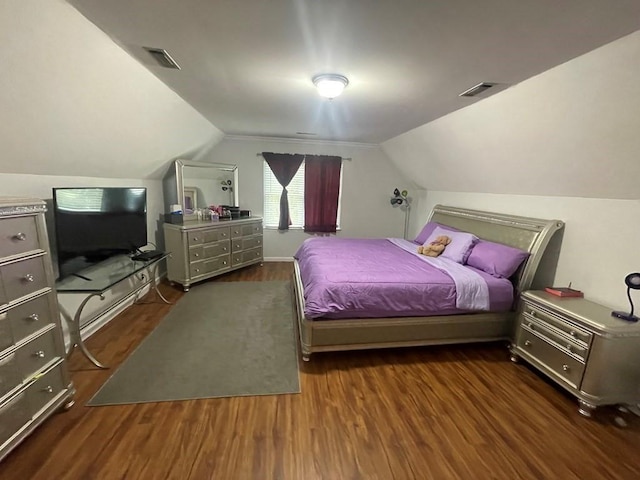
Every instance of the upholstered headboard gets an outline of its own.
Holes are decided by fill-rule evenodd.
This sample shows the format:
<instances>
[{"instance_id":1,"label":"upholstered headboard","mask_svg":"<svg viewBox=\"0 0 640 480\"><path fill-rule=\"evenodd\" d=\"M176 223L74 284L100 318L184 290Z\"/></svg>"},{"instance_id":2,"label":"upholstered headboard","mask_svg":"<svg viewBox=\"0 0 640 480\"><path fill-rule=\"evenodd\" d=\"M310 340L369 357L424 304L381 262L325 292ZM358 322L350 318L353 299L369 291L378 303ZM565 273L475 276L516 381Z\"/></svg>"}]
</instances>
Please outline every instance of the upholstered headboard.
<instances>
[{"instance_id":1,"label":"upholstered headboard","mask_svg":"<svg viewBox=\"0 0 640 480\"><path fill-rule=\"evenodd\" d=\"M564 222L557 220L549 220L505 214L452 207L437 204L433 209L429 220L467 232L472 233L482 239L515 247L530 252L530 256L515 274L513 279L515 287L518 293L531 288L546 250L555 234L564 228Z\"/></svg>"}]
</instances>

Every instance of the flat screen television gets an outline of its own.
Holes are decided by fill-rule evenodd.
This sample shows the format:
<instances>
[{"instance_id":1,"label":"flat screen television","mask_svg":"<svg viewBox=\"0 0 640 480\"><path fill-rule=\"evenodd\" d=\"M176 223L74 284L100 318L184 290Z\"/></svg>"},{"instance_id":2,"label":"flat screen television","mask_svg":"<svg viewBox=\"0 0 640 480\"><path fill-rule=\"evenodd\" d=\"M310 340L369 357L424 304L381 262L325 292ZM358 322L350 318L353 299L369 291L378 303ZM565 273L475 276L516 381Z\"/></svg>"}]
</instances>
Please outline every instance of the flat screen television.
<instances>
[{"instance_id":1,"label":"flat screen television","mask_svg":"<svg viewBox=\"0 0 640 480\"><path fill-rule=\"evenodd\" d=\"M59 277L61 279L115 255L135 252L147 243L146 198L146 187L93 187L79 188L53 188L53 210Z\"/></svg>"}]
</instances>

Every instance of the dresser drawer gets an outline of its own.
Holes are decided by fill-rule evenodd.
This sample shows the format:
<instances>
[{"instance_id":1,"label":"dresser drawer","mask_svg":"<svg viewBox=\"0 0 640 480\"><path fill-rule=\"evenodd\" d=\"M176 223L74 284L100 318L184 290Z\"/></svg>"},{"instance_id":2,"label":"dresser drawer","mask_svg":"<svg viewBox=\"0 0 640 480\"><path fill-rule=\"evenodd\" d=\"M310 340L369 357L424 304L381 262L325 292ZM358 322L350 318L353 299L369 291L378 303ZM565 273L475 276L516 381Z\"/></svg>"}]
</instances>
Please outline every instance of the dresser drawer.
<instances>
[{"instance_id":1,"label":"dresser drawer","mask_svg":"<svg viewBox=\"0 0 640 480\"><path fill-rule=\"evenodd\" d=\"M227 227L223 227L221 228L216 228L207 230L205 229L192 232L188 232L188 245L191 247L207 243L211 243L230 239L230 229Z\"/></svg>"},{"instance_id":2,"label":"dresser drawer","mask_svg":"<svg viewBox=\"0 0 640 480\"><path fill-rule=\"evenodd\" d=\"M37 231L36 220L34 216L20 217L3 219L0 223L0 257L6 257L40 249Z\"/></svg>"},{"instance_id":3,"label":"dresser drawer","mask_svg":"<svg viewBox=\"0 0 640 480\"><path fill-rule=\"evenodd\" d=\"M2 397L9 392L22 383L22 379L18 368L15 353L13 353L1 359L0 360L0 397Z\"/></svg>"},{"instance_id":4,"label":"dresser drawer","mask_svg":"<svg viewBox=\"0 0 640 480\"><path fill-rule=\"evenodd\" d=\"M16 352L17 363L23 379L28 380L36 373L42 370L47 364L51 363L58 357L56 341L56 337L59 333L57 329L53 328L20 347Z\"/></svg>"},{"instance_id":5,"label":"dresser drawer","mask_svg":"<svg viewBox=\"0 0 640 480\"><path fill-rule=\"evenodd\" d=\"M20 342L21 340L55 322L51 317L50 304L52 292L39 297L19 305L7 311L9 317L15 342Z\"/></svg>"},{"instance_id":6,"label":"dresser drawer","mask_svg":"<svg viewBox=\"0 0 640 480\"><path fill-rule=\"evenodd\" d=\"M35 415L57 397L59 393L63 391L66 387L64 384L64 378L62 372L62 365L58 364L46 373L38 377L36 381L29 386L27 390L27 397L31 412Z\"/></svg>"},{"instance_id":7,"label":"dresser drawer","mask_svg":"<svg viewBox=\"0 0 640 480\"><path fill-rule=\"evenodd\" d=\"M235 226L231 228L231 238L237 238L245 236L249 236L257 234L262 234L262 227L260 223L255 223L253 224L245 225L241 225Z\"/></svg>"},{"instance_id":8,"label":"dresser drawer","mask_svg":"<svg viewBox=\"0 0 640 480\"><path fill-rule=\"evenodd\" d=\"M40 290L48 287L48 280L45 271L45 256L38 256L24 260L7 264L0 267L0 273L6 296L8 301L12 301Z\"/></svg>"},{"instance_id":9,"label":"dresser drawer","mask_svg":"<svg viewBox=\"0 0 640 480\"><path fill-rule=\"evenodd\" d=\"M258 247L262 247L262 235L258 236L254 236L245 238L238 238L232 240L232 248L235 253L242 250L247 250Z\"/></svg>"},{"instance_id":10,"label":"dresser drawer","mask_svg":"<svg viewBox=\"0 0 640 480\"><path fill-rule=\"evenodd\" d=\"M203 275L218 271L223 270L230 268L230 259L229 255L223 255L215 258L190 264L190 276L193 278Z\"/></svg>"},{"instance_id":11,"label":"dresser drawer","mask_svg":"<svg viewBox=\"0 0 640 480\"><path fill-rule=\"evenodd\" d=\"M13 345L14 342L9 317L6 311L0 314L0 354L5 350Z\"/></svg>"},{"instance_id":12,"label":"dresser drawer","mask_svg":"<svg viewBox=\"0 0 640 480\"><path fill-rule=\"evenodd\" d=\"M588 355L588 350L589 346L585 343L572 337L572 338L567 337L562 331L545 322L538 321L538 320L525 314L521 318L521 328L528 331L537 333L537 335L545 338L548 342L556 345L562 350L569 354L577 355L584 362Z\"/></svg>"},{"instance_id":13,"label":"dresser drawer","mask_svg":"<svg viewBox=\"0 0 640 480\"><path fill-rule=\"evenodd\" d=\"M577 389L580 385L585 368L584 364L561 350L541 337L527 330L521 329L518 336L517 346L520 351L527 354L530 360L536 361L542 364L570 385Z\"/></svg>"},{"instance_id":14,"label":"dresser drawer","mask_svg":"<svg viewBox=\"0 0 640 480\"><path fill-rule=\"evenodd\" d=\"M234 266L245 263L254 262L258 260L262 260L263 256L263 252L262 247L258 247L253 249L239 252L234 252L232 255L232 266Z\"/></svg>"},{"instance_id":15,"label":"dresser drawer","mask_svg":"<svg viewBox=\"0 0 640 480\"><path fill-rule=\"evenodd\" d=\"M569 322L553 313L535 305L525 301L524 306L523 313L543 322L550 324L554 328L559 330L570 337L575 338L589 345L590 345L592 337L591 333Z\"/></svg>"},{"instance_id":16,"label":"dresser drawer","mask_svg":"<svg viewBox=\"0 0 640 480\"><path fill-rule=\"evenodd\" d=\"M23 426L31 420L31 415L28 400L25 392L21 392L20 394L7 400L0 405L0 450L5 443L21 430Z\"/></svg>"}]
</instances>

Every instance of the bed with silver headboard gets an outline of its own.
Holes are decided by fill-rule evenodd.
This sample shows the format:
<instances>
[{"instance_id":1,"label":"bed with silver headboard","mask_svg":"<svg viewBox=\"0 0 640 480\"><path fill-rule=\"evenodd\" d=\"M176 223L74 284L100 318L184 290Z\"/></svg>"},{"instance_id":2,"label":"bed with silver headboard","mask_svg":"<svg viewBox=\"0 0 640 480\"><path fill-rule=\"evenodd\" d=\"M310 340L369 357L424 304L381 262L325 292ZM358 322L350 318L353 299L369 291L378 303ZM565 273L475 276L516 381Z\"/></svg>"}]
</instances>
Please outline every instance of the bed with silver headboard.
<instances>
[{"instance_id":1,"label":"bed with silver headboard","mask_svg":"<svg viewBox=\"0 0 640 480\"><path fill-rule=\"evenodd\" d=\"M306 318L305 313L305 290L299 260L294 261L293 285L295 310L298 321L300 344L303 358L306 362L312 353L331 351L492 341L508 340L512 335L516 304L509 311L493 312L481 312L447 315L415 316L392 316L380 318ZM428 221L476 235L480 239L513 247L529 252L529 257L510 279L513 285L515 301L522 291L543 286L553 280L564 224L561 220L549 220L438 205L432 210Z\"/></svg>"}]
</instances>

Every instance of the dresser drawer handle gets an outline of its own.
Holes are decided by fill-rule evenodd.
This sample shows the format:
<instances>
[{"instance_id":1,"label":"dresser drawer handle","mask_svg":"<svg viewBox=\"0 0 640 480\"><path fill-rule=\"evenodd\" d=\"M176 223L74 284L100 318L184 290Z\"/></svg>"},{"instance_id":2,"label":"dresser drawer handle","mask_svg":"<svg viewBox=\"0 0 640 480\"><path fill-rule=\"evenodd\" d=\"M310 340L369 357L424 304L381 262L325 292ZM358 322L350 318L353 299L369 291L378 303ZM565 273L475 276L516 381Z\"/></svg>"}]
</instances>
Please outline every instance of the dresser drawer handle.
<instances>
[{"instance_id":1,"label":"dresser drawer handle","mask_svg":"<svg viewBox=\"0 0 640 480\"><path fill-rule=\"evenodd\" d=\"M223 265L227 265L227 261L223 261Z\"/></svg>"},{"instance_id":2,"label":"dresser drawer handle","mask_svg":"<svg viewBox=\"0 0 640 480\"><path fill-rule=\"evenodd\" d=\"M573 337L577 337L577 332L572 330L571 329L570 334Z\"/></svg>"},{"instance_id":3,"label":"dresser drawer handle","mask_svg":"<svg viewBox=\"0 0 640 480\"><path fill-rule=\"evenodd\" d=\"M567 372L571 369L570 368L567 364L563 364L562 367L563 371Z\"/></svg>"},{"instance_id":4,"label":"dresser drawer handle","mask_svg":"<svg viewBox=\"0 0 640 480\"><path fill-rule=\"evenodd\" d=\"M13 238L19 241L23 241L27 239L27 235L25 233L21 232L18 232L20 233L15 234Z\"/></svg>"},{"instance_id":5,"label":"dresser drawer handle","mask_svg":"<svg viewBox=\"0 0 640 480\"><path fill-rule=\"evenodd\" d=\"M532 310L529 312L532 317L536 317L536 312Z\"/></svg>"},{"instance_id":6,"label":"dresser drawer handle","mask_svg":"<svg viewBox=\"0 0 640 480\"><path fill-rule=\"evenodd\" d=\"M567 350L571 352L572 352L572 345L568 344L566 347Z\"/></svg>"},{"instance_id":7,"label":"dresser drawer handle","mask_svg":"<svg viewBox=\"0 0 640 480\"><path fill-rule=\"evenodd\" d=\"M40 358L44 358L45 356L45 352L41 350L34 352L33 356Z\"/></svg>"},{"instance_id":8,"label":"dresser drawer handle","mask_svg":"<svg viewBox=\"0 0 640 480\"><path fill-rule=\"evenodd\" d=\"M260 256L260 252L256 252L256 256L259 257Z\"/></svg>"},{"instance_id":9,"label":"dresser drawer handle","mask_svg":"<svg viewBox=\"0 0 640 480\"><path fill-rule=\"evenodd\" d=\"M239 234L240 232L238 230L234 230L234 234Z\"/></svg>"},{"instance_id":10,"label":"dresser drawer handle","mask_svg":"<svg viewBox=\"0 0 640 480\"><path fill-rule=\"evenodd\" d=\"M241 248L241 245L240 244L236 244L235 247L237 248Z\"/></svg>"},{"instance_id":11,"label":"dresser drawer handle","mask_svg":"<svg viewBox=\"0 0 640 480\"><path fill-rule=\"evenodd\" d=\"M532 345L532 342L530 340L526 340L524 343L525 346L527 347Z\"/></svg>"},{"instance_id":12,"label":"dresser drawer handle","mask_svg":"<svg viewBox=\"0 0 640 480\"><path fill-rule=\"evenodd\" d=\"M228 235L226 233L222 233L221 235L222 237L226 237Z\"/></svg>"},{"instance_id":13,"label":"dresser drawer handle","mask_svg":"<svg viewBox=\"0 0 640 480\"><path fill-rule=\"evenodd\" d=\"M197 253L195 253L194 256L194 257L198 258L196 257L199 257L199 254Z\"/></svg>"},{"instance_id":14,"label":"dresser drawer handle","mask_svg":"<svg viewBox=\"0 0 640 480\"><path fill-rule=\"evenodd\" d=\"M200 272L200 269L197 268L196 270L195 268L195 272L198 273Z\"/></svg>"},{"instance_id":15,"label":"dresser drawer handle","mask_svg":"<svg viewBox=\"0 0 640 480\"><path fill-rule=\"evenodd\" d=\"M35 279L34 275L30 274L27 274L23 277L26 282L34 282L35 280Z\"/></svg>"},{"instance_id":16,"label":"dresser drawer handle","mask_svg":"<svg viewBox=\"0 0 640 480\"><path fill-rule=\"evenodd\" d=\"M223 251L227 252L225 251L227 251L227 247L223 247Z\"/></svg>"},{"instance_id":17,"label":"dresser drawer handle","mask_svg":"<svg viewBox=\"0 0 640 480\"><path fill-rule=\"evenodd\" d=\"M527 326L532 330L534 329L534 324L532 322L528 322Z\"/></svg>"},{"instance_id":18,"label":"dresser drawer handle","mask_svg":"<svg viewBox=\"0 0 640 480\"><path fill-rule=\"evenodd\" d=\"M49 393L53 393L53 387L49 385L42 389L43 392Z\"/></svg>"},{"instance_id":19,"label":"dresser drawer handle","mask_svg":"<svg viewBox=\"0 0 640 480\"><path fill-rule=\"evenodd\" d=\"M260 245L261 243L261 241L259 240L257 240L257 244Z\"/></svg>"},{"instance_id":20,"label":"dresser drawer handle","mask_svg":"<svg viewBox=\"0 0 640 480\"><path fill-rule=\"evenodd\" d=\"M200 239L197 237L193 237L193 241L197 241Z\"/></svg>"},{"instance_id":21,"label":"dresser drawer handle","mask_svg":"<svg viewBox=\"0 0 640 480\"><path fill-rule=\"evenodd\" d=\"M38 321L39 319L39 315L36 313L34 313L30 315L26 318L32 321Z\"/></svg>"}]
</instances>

